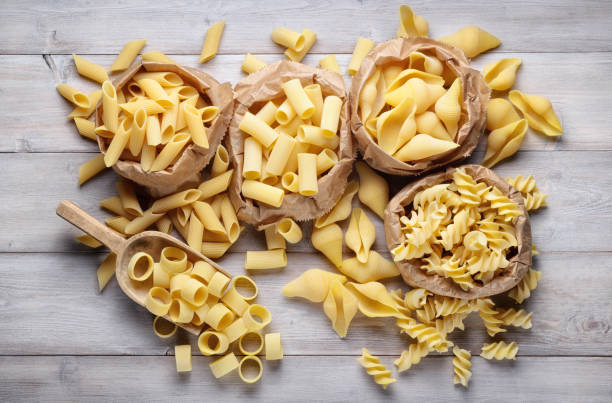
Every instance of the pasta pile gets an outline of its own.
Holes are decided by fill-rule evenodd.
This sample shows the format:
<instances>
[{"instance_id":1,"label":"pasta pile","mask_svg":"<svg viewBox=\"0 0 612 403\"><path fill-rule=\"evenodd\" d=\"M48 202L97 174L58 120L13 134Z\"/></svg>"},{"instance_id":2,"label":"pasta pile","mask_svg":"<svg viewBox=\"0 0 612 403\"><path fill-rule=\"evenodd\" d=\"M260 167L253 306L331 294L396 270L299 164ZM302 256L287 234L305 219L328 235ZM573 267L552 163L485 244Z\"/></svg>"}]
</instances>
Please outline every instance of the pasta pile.
<instances>
[{"instance_id":1,"label":"pasta pile","mask_svg":"<svg viewBox=\"0 0 612 403\"><path fill-rule=\"evenodd\" d=\"M273 207L280 207L286 193L297 193L308 198L318 194L318 179L329 171L338 161L340 118L343 102L339 96L323 94L320 84L313 84L303 87L299 79L290 79L282 85L283 94L280 98L271 100L260 106L256 112L246 112L240 122L239 127L245 134L244 139L242 196Z\"/></svg>"},{"instance_id":2,"label":"pasta pile","mask_svg":"<svg viewBox=\"0 0 612 403\"><path fill-rule=\"evenodd\" d=\"M428 273L451 279L464 290L473 288L475 280L485 284L492 280L499 270L509 266L509 258L517 244L514 225L515 218L523 214L520 208L507 197L497 188L475 180L461 168L454 171L452 183L442 183L423 190L415 195L411 211L400 218L405 239L403 243L391 251L395 261L410 259L420 259L422 269Z\"/></svg>"},{"instance_id":3,"label":"pasta pile","mask_svg":"<svg viewBox=\"0 0 612 403\"><path fill-rule=\"evenodd\" d=\"M450 82L444 78L450 74L439 59L432 55L420 52L413 52L407 61L379 66L365 83L359 95L359 116L371 138L386 153L403 162L425 159L457 148L456 137L459 129L464 99L462 82L460 78L456 78Z\"/></svg>"}]
</instances>

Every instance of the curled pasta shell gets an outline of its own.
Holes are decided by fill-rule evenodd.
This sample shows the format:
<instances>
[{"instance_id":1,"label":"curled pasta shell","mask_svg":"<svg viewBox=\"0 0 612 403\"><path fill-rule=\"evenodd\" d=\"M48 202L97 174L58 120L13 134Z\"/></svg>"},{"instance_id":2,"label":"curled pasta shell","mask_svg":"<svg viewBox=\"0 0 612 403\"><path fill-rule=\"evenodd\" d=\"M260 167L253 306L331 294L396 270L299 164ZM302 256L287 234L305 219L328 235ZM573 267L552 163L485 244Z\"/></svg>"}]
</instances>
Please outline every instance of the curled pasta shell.
<instances>
[{"instance_id":1,"label":"curled pasta shell","mask_svg":"<svg viewBox=\"0 0 612 403\"><path fill-rule=\"evenodd\" d=\"M364 85L359 96L360 117L362 122L367 122L368 118L372 115L373 109L374 104L378 95L377 86L379 79L381 75L380 67L370 76Z\"/></svg>"},{"instance_id":2,"label":"curled pasta shell","mask_svg":"<svg viewBox=\"0 0 612 403\"><path fill-rule=\"evenodd\" d=\"M510 89L514 84L516 77L516 73L522 62L520 58L505 58L488 64L483 70L483 76L488 86L494 90L504 91Z\"/></svg>"},{"instance_id":3,"label":"curled pasta shell","mask_svg":"<svg viewBox=\"0 0 612 403\"><path fill-rule=\"evenodd\" d=\"M487 129L491 131L498 129L516 121L520 120L520 117L510 102L502 98L495 98L490 100L489 101L487 107Z\"/></svg>"},{"instance_id":4,"label":"curled pasta shell","mask_svg":"<svg viewBox=\"0 0 612 403\"><path fill-rule=\"evenodd\" d=\"M355 208L352 213L350 223L345 235L345 242L348 247L355 252L358 261L362 263L367 263L370 249L376 238L376 231L374 226L365 213L360 208Z\"/></svg>"},{"instance_id":5,"label":"curled pasta shell","mask_svg":"<svg viewBox=\"0 0 612 403\"><path fill-rule=\"evenodd\" d=\"M529 124L529 127L548 136L560 136L562 133L562 127L553 109L551 102L545 97L527 94L521 92L513 89L509 94L509 98L513 105L521 111Z\"/></svg>"},{"instance_id":6,"label":"curled pasta shell","mask_svg":"<svg viewBox=\"0 0 612 403\"><path fill-rule=\"evenodd\" d=\"M332 281L336 280L343 283L347 280L345 276L318 269L309 269L300 276L284 286L281 292L287 297L301 297L309 300L313 302L323 302L328 294L330 285Z\"/></svg>"},{"instance_id":7,"label":"curled pasta shell","mask_svg":"<svg viewBox=\"0 0 612 403\"><path fill-rule=\"evenodd\" d=\"M337 268L342 264L342 244L343 234L341 229L337 224L333 223L321 228L313 228L311 239L314 248L318 250L324 254Z\"/></svg>"},{"instance_id":8,"label":"curled pasta shell","mask_svg":"<svg viewBox=\"0 0 612 403\"><path fill-rule=\"evenodd\" d=\"M493 131L489 134L486 153L482 164L486 167L490 168L502 160L511 156L517 152L525 136L528 127L525 118Z\"/></svg>"},{"instance_id":9,"label":"curled pasta shell","mask_svg":"<svg viewBox=\"0 0 612 403\"><path fill-rule=\"evenodd\" d=\"M444 85L444 79L440 76L415 69L410 68L402 71L389 83L387 83L387 87L385 91L388 94L398 89L411 79L414 78L418 78L422 80L428 84L440 85Z\"/></svg>"},{"instance_id":10,"label":"curled pasta shell","mask_svg":"<svg viewBox=\"0 0 612 403\"><path fill-rule=\"evenodd\" d=\"M397 37L414 37L419 36L424 37L428 37L428 22L421 16L417 16L409 6L405 5L401 5L399 10L400 20L400 24L397 33Z\"/></svg>"},{"instance_id":11,"label":"curled pasta shell","mask_svg":"<svg viewBox=\"0 0 612 403\"><path fill-rule=\"evenodd\" d=\"M461 80L457 78L445 94L440 97L436 102L435 107L435 112L444 124L449 135L454 139L457 132L459 121L461 117L461 109L463 98Z\"/></svg>"},{"instance_id":12,"label":"curled pasta shell","mask_svg":"<svg viewBox=\"0 0 612 403\"><path fill-rule=\"evenodd\" d=\"M445 43L463 50L467 57L472 58L482 53L499 46L501 42L498 38L487 32L475 26L466 26L453 34L437 39L441 42Z\"/></svg>"},{"instance_id":13,"label":"curled pasta shell","mask_svg":"<svg viewBox=\"0 0 612 403\"><path fill-rule=\"evenodd\" d=\"M415 117L417 132L421 133L428 134L433 137L437 138L441 140L451 141L453 140L449 135L444 126L438 117L435 113L430 111L427 111Z\"/></svg>"},{"instance_id":14,"label":"curled pasta shell","mask_svg":"<svg viewBox=\"0 0 612 403\"><path fill-rule=\"evenodd\" d=\"M372 281L364 284L360 284L351 282L347 283L346 286L358 300L359 306L359 310L365 315L369 317L393 317L399 314L397 310L396 305L393 299L389 294L385 286L381 283Z\"/></svg>"},{"instance_id":15,"label":"curled pasta shell","mask_svg":"<svg viewBox=\"0 0 612 403\"><path fill-rule=\"evenodd\" d=\"M417 51L418 52L412 52L409 56L409 68L421 70L435 75L441 75L443 72L443 66L439 59L429 56Z\"/></svg>"},{"instance_id":16,"label":"curled pasta shell","mask_svg":"<svg viewBox=\"0 0 612 403\"><path fill-rule=\"evenodd\" d=\"M395 152L416 134L416 123L414 117L416 109L415 99L411 97L407 97L399 104L394 108L380 115L377 120L377 136L379 146L387 153L391 155Z\"/></svg>"},{"instance_id":17,"label":"curled pasta shell","mask_svg":"<svg viewBox=\"0 0 612 403\"><path fill-rule=\"evenodd\" d=\"M333 328L340 337L344 338L346 335L350 324L358 309L358 299L349 291L344 286L339 280L333 280L330 285L328 294L325 299L323 305L323 309L326 315L332 322Z\"/></svg>"},{"instance_id":18,"label":"curled pasta shell","mask_svg":"<svg viewBox=\"0 0 612 403\"><path fill-rule=\"evenodd\" d=\"M430 157L436 155L458 148L460 145L451 141L446 141L435 138L427 134L417 134L393 156L401 161L413 161Z\"/></svg>"},{"instance_id":19,"label":"curled pasta shell","mask_svg":"<svg viewBox=\"0 0 612 403\"><path fill-rule=\"evenodd\" d=\"M369 251L367 259L364 263L355 258L351 258L343 261L341 267L338 268L342 273L352 278L361 283L376 281L381 279L395 277L400 274L396 265L391 261L384 258L376 251Z\"/></svg>"},{"instance_id":20,"label":"curled pasta shell","mask_svg":"<svg viewBox=\"0 0 612 403\"><path fill-rule=\"evenodd\" d=\"M389 200L389 187L387 181L376 173L366 164L362 161L358 161L356 164L356 170L359 176L360 185L359 188L358 197L361 202L362 203L367 206L381 218L384 218L384 212Z\"/></svg>"}]
</instances>

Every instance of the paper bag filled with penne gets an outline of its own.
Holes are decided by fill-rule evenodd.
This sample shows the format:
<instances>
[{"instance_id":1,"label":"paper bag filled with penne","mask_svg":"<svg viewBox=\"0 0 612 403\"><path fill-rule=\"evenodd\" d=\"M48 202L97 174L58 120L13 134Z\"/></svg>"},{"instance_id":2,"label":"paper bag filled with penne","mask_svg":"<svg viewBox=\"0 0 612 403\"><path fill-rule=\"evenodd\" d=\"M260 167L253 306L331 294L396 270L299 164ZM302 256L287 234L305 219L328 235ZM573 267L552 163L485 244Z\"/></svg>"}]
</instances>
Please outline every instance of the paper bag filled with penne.
<instances>
[{"instance_id":1,"label":"paper bag filled with penne","mask_svg":"<svg viewBox=\"0 0 612 403\"><path fill-rule=\"evenodd\" d=\"M379 44L364 59L358 72L353 78L350 94L351 127L365 161L374 168L387 173L406 176L417 175L462 159L470 155L476 146L483 131L490 92L480 72L471 68L467 59L461 50L431 39L416 37L395 39Z\"/></svg>"},{"instance_id":2,"label":"paper bag filled with penne","mask_svg":"<svg viewBox=\"0 0 612 403\"><path fill-rule=\"evenodd\" d=\"M330 210L344 191L353 163L354 153L348 120L348 102L342 77L337 73L288 61L282 61L270 65L242 80L235 87L235 107L226 142L234 168L234 172L229 193L240 220L261 227L287 217L299 221L314 219Z\"/></svg>"},{"instance_id":3,"label":"paper bag filled with penne","mask_svg":"<svg viewBox=\"0 0 612 403\"><path fill-rule=\"evenodd\" d=\"M529 218L521 193L492 171L480 165L465 165L427 176L406 186L389 203L385 211L385 233L387 245L405 282L413 287L424 288L439 295L466 299L481 298L502 293L514 287L523 277L531 264L531 230Z\"/></svg>"},{"instance_id":4,"label":"paper bag filled with penne","mask_svg":"<svg viewBox=\"0 0 612 403\"><path fill-rule=\"evenodd\" d=\"M111 166L120 175L141 185L154 197L161 197L201 182L200 172L212 159L225 134L231 118L233 107L233 92L230 83L221 84L208 74L195 69L168 63L149 62L145 61L134 65L112 83L107 80L102 87L102 99L96 109L96 133L99 146L107 166Z\"/></svg>"}]
</instances>

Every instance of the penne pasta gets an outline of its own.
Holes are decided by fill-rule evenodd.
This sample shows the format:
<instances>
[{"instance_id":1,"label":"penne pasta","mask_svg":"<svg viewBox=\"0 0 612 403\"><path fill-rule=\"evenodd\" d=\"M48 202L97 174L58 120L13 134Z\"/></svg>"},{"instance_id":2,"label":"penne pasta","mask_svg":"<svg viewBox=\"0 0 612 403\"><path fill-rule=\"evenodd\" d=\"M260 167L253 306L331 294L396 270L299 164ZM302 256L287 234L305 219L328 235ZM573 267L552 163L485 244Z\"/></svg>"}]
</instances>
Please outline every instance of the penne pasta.
<instances>
[{"instance_id":1,"label":"penne pasta","mask_svg":"<svg viewBox=\"0 0 612 403\"><path fill-rule=\"evenodd\" d=\"M305 43L305 39L304 35L295 31L282 27L278 27L273 30L272 35L272 40L276 43L280 45L291 49L297 52L299 52L303 50Z\"/></svg>"},{"instance_id":2,"label":"penne pasta","mask_svg":"<svg viewBox=\"0 0 612 403\"><path fill-rule=\"evenodd\" d=\"M84 118L74 117L74 122L80 135L95 141L97 139L95 131L95 123L91 121Z\"/></svg>"},{"instance_id":3,"label":"penne pasta","mask_svg":"<svg viewBox=\"0 0 612 403\"><path fill-rule=\"evenodd\" d=\"M141 168L146 172L150 172L154 161L156 157L157 150L155 146L144 144L141 150L141 156L140 160Z\"/></svg>"},{"instance_id":4,"label":"penne pasta","mask_svg":"<svg viewBox=\"0 0 612 403\"><path fill-rule=\"evenodd\" d=\"M338 129L339 122L340 118L340 113L342 106L342 100L336 96L332 95L326 97L323 106L320 125L322 132L325 137L331 137L335 136Z\"/></svg>"},{"instance_id":5,"label":"penne pasta","mask_svg":"<svg viewBox=\"0 0 612 403\"><path fill-rule=\"evenodd\" d=\"M359 37L351 58L348 69L348 73L351 75L355 75L359 69L363 60L370 51L374 48L375 44L367 38Z\"/></svg>"},{"instance_id":6,"label":"penne pasta","mask_svg":"<svg viewBox=\"0 0 612 403\"><path fill-rule=\"evenodd\" d=\"M207 31L205 39L201 53L199 63L203 63L211 59L216 56L221 38L225 25L225 21L221 21L211 26Z\"/></svg>"},{"instance_id":7,"label":"penne pasta","mask_svg":"<svg viewBox=\"0 0 612 403\"><path fill-rule=\"evenodd\" d=\"M239 128L241 130L257 139L264 147L268 147L278 138L278 133L262 120L257 117L250 112L246 112L240 123Z\"/></svg>"},{"instance_id":8,"label":"penne pasta","mask_svg":"<svg viewBox=\"0 0 612 403\"><path fill-rule=\"evenodd\" d=\"M337 73L339 74L341 73L337 62L336 56L332 54L327 56L323 58L319 61L319 65L323 68Z\"/></svg>"},{"instance_id":9,"label":"penne pasta","mask_svg":"<svg viewBox=\"0 0 612 403\"><path fill-rule=\"evenodd\" d=\"M317 126L321 124L321 120L323 109L324 102L323 99L321 88L319 84L311 84L303 88L304 90L310 100L313 104L315 108L311 118L312 123Z\"/></svg>"},{"instance_id":10,"label":"penne pasta","mask_svg":"<svg viewBox=\"0 0 612 403\"><path fill-rule=\"evenodd\" d=\"M200 184L198 188L200 190L201 194L200 200L205 200L209 198L225 191L228 187L233 173L233 168Z\"/></svg>"},{"instance_id":11,"label":"penne pasta","mask_svg":"<svg viewBox=\"0 0 612 403\"><path fill-rule=\"evenodd\" d=\"M201 192L197 189L189 189L184 191L178 192L164 197L155 201L151 207L151 210L155 213L162 213L188 205L189 205L197 201L201 195Z\"/></svg>"},{"instance_id":12,"label":"penne pasta","mask_svg":"<svg viewBox=\"0 0 612 403\"><path fill-rule=\"evenodd\" d=\"M146 44L146 40L134 40L126 43L121 51L111 66L109 70L112 73L122 71L127 69L132 63L138 54Z\"/></svg>"},{"instance_id":13,"label":"penne pasta","mask_svg":"<svg viewBox=\"0 0 612 403\"><path fill-rule=\"evenodd\" d=\"M140 205L134 189L130 183L124 181L120 181L115 184L117 189L123 210L128 214L132 216L143 216L143 211Z\"/></svg>"},{"instance_id":14,"label":"penne pasta","mask_svg":"<svg viewBox=\"0 0 612 403\"><path fill-rule=\"evenodd\" d=\"M167 216L163 216L155 223L158 230L159 231L167 234L171 234L173 229L173 225L171 219Z\"/></svg>"},{"instance_id":15,"label":"penne pasta","mask_svg":"<svg viewBox=\"0 0 612 403\"><path fill-rule=\"evenodd\" d=\"M281 85L282 88L289 102L299 117L304 120L310 118L314 112L314 105L306 94L299 79L296 78L288 81Z\"/></svg>"},{"instance_id":16,"label":"penne pasta","mask_svg":"<svg viewBox=\"0 0 612 403\"><path fill-rule=\"evenodd\" d=\"M249 53L247 53L243 62L241 66L241 70L248 74L256 72L266 67L267 63L253 55Z\"/></svg>"},{"instance_id":17,"label":"penne pasta","mask_svg":"<svg viewBox=\"0 0 612 403\"><path fill-rule=\"evenodd\" d=\"M199 201L193 202L193 209L195 213L199 218L203 225L206 230L216 234L227 235L225 228L222 224L218 217L215 213L210 204L205 202Z\"/></svg>"},{"instance_id":18,"label":"penne pasta","mask_svg":"<svg viewBox=\"0 0 612 403\"><path fill-rule=\"evenodd\" d=\"M105 220L105 224L109 227L122 234L126 234L125 227L129 224L130 220L128 218L121 216L117 216L119 217L112 217L108 218Z\"/></svg>"},{"instance_id":19,"label":"penne pasta","mask_svg":"<svg viewBox=\"0 0 612 403\"><path fill-rule=\"evenodd\" d=\"M100 206L113 213L125 217L131 216L123 207L121 201L119 197L112 197L99 202Z\"/></svg>"},{"instance_id":20,"label":"penne pasta","mask_svg":"<svg viewBox=\"0 0 612 403\"><path fill-rule=\"evenodd\" d=\"M89 100L89 107L85 108L78 106L76 106L73 110L68 116L69 119L72 119L76 117L88 119L94 111L96 107L102 96L102 90L95 90L88 94L87 96Z\"/></svg>"},{"instance_id":21,"label":"penne pasta","mask_svg":"<svg viewBox=\"0 0 612 403\"><path fill-rule=\"evenodd\" d=\"M75 65L78 73L82 76L90 79L101 84L109 79L108 75L105 69L101 66L97 64L83 58L75 54L72 54Z\"/></svg>"},{"instance_id":22,"label":"penne pasta","mask_svg":"<svg viewBox=\"0 0 612 403\"><path fill-rule=\"evenodd\" d=\"M155 115L147 116L147 120L145 132L146 138L146 144L150 146L156 146L162 143L161 134L161 129L159 119L156 114Z\"/></svg>"},{"instance_id":23,"label":"penne pasta","mask_svg":"<svg viewBox=\"0 0 612 403\"><path fill-rule=\"evenodd\" d=\"M87 95L66 84L60 84L56 86L56 90L67 100L74 104L75 106L83 108L90 108L90 101Z\"/></svg>"},{"instance_id":24,"label":"penne pasta","mask_svg":"<svg viewBox=\"0 0 612 403\"><path fill-rule=\"evenodd\" d=\"M242 184L242 192L243 196L272 206L277 208L281 206L284 197L284 193L282 189L259 182L251 180L245 180Z\"/></svg>"},{"instance_id":25,"label":"penne pasta","mask_svg":"<svg viewBox=\"0 0 612 403\"><path fill-rule=\"evenodd\" d=\"M116 133L113 137L105 153L104 158L105 163L107 167L113 166L119 159L123 151L128 143L131 132L131 128L126 127L128 120L124 119L118 128Z\"/></svg>"},{"instance_id":26,"label":"penne pasta","mask_svg":"<svg viewBox=\"0 0 612 403\"><path fill-rule=\"evenodd\" d=\"M87 234L85 234L75 238L75 240L82 244L91 248L98 248L102 246L103 246L103 244L91 236Z\"/></svg>"},{"instance_id":27,"label":"penne pasta","mask_svg":"<svg viewBox=\"0 0 612 403\"><path fill-rule=\"evenodd\" d=\"M188 105L195 107L199 98L199 94L197 93L186 99L182 101L179 105L176 124L176 130L179 131L187 127L187 123L184 116L184 108Z\"/></svg>"},{"instance_id":28,"label":"penne pasta","mask_svg":"<svg viewBox=\"0 0 612 403\"><path fill-rule=\"evenodd\" d=\"M142 216L137 217L130 221L128 225L126 225L125 230L126 235L133 235L141 232L145 230L152 225L164 215L164 213L154 213L149 209L144 211Z\"/></svg>"},{"instance_id":29,"label":"penne pasta","mask_svg":"<svg viewBox=\"0 0 612 403\"><path fill-rule=\"evenodd\" d=\"M141 55L142 59L146 61L151 61L165 63L174 64L178 64L173 60L163 53L159 51L150 51Z\"/></svg>"},{"instance_id":30,"label":"penne pasta","mask_svg":"<svg viewBox=\"0 0 612 403\"><path fill-rule=\"evenodd\" d=\"M240 234L240 228L238 219L234 208L228 196L224 195L221 199L221 216L224 228L230 242L232 243L236 242Z\"/></svg>"},{"instance_id":31,"label":"penne pasta","mask_svg":"<svg viewBox=\"0 0 612 403\"><path fill-rule=\"evenodd\" d=\"M284 55L290 60L297 62L301 62L305 56L310 50L314 44L318 36L312 31L308 29L303 29L302 34L304 38L304 42L303 47L301 51L297 51L291 48L285 49Z\"/></svg>"},{"instance_id":32,"label":"penne pasta","mask_svg":"<svg viewBox=\"0 0 612 403\"><path fill-rule=\"evenodd\" d=\"M300 227L295 221L290 218L282 218L277 225L277 233L283 237L287 242L294 244L299 242L302 238L302 232Z\"/></svg>"},{"instance_id":33,"label":"penne pasta","mask_svg":"<svg viewBox=\"0 0 612 403\"><path fill-rule=\"evenodd\" d=\"M102 291L108 283L115 273L116 263L116 253L109 253L105 259L97 269L97 276L99 288L99 291Z\"/></svg>"},{"instance_id":34,"label":"penne pasta","mask_svg":"<svg viewBox=\"0 0 612 403\"><path fill-rule=\"evenodd\" d=\"M147 121L147 117L146 113L143 108L139 108L135 113L132 120L130 137L128 146L129 150L132 155L137 156L141 151L145 139L146 125Z\"/></svg>"},{"instance_id":35,"label":"penne pasta","mask_svg":"<svg viewBox=\"0 0 612 403\"><path fill-rule=\"evenodd\" d=\"M151 171L155 172L163 170L170 166L186 145L190 139L189 134L183 133L175 134L170 141L166 144L162 150L155 159L151 168Z\"/></svg>"},{"instance_id":36,"label":"penne pasta","mask_svg":"<svg viewBox=\"0 0 612 403\"><path fill-rule=\"evenodd\" d=\"M190 218L189 223L187 239L187 244L196 250L199 250L203 241L204 227L202 223L195 214L192 214Z\"/></svg>"},{"instance_id":37,"label":"penne pasta","mask_svg":"<svg viewBox=\"0 0 612 403\"><path fill-rule=\"evenodd\" d=\"M227 150L224 146L220 144L217 149L215 155L211 169L211 176L214 177L226 172L229 166L229 155Z\"/></svg>"},{"instance_id":38,"label":"penne pasta","mask_svg":"<svg viewBox=\"0 0 612 403\"><path fill-rule=\"evenodd\" d=\"M175 101L173 101L163 88L159 82L153 79L149 78L143 78L137 81L138 85L144 90L145 94L165 109L169 109L175 106Z\"/></svg>"},{"instance_id":39,"label":"penne pasta","mask_svg":"<svg viewBox=\"0 0 612 403\"><path fill-rule=\"evenodd\" d=\"M192 137L192 141L197 145L208 150L209 144L207 135L202 118L202 116L198 110L193 106L188 104L183 106L183 115L188 127Z\"/></svg>"},{"instance_id":40,"label":"penne pasta","mask_svg":"<svg viewBox=\"0 0 612 403\"><path fill-rule=\"evenodd\" d=\"M282 175L285 169L287 162L287 156L291 154L297 141L292 137L285 134L280 134L273 146L272 150L266 164L266 171L271 174L278 176Z\"/></svg>"},{"instance_id":41,"label":"penne pasta","mask_svg":"<svg viewBox=\"0 0 612 403\"><path fill-rule=\"evenodd\" d=\"M317 171L316 164L317 156L316 154L306 153L300 153L297 155L298 161L298 183L299 193L304 196L312 196L318 194Z\"/></svg>"},{"instance_id":42,"label":"penne pasta","mask_svg":"<svg viewBox=\"0 0 612 403\"><path fill-rule=\"evenodd\" d=\"M258 251L247 251L245 261L245 269L250 270L256 270L275 269L285 267L287 264L287 259L285 249L272 249L274 250Z\"/></svg>"},{"instance_id":43,"label":"penne pasta","mask_svg":"<svg viewBox=\"0 0 612 403\"><path fill-rule=\"evenodd\" d=\"M99 154L94 157L88 161L83 164L79 169L78 180L78 184L81 185L102 171L107 168L104 161L104 154Z\"/></svg>"},{"instance_id":44,"label":"penne pasta","mask_svg":"<svg viewBox=\"0 0 612 403\"><path fill-rule=\"evenodd\" d=\"M178 87L183 85L184 83L183 79L177 74L172 72L141 72L134 75L132 79L137 82L143 79L151 79L158 82L162 87L167 88L173 88Z\"/></svg>"},{"instance_id":45,"label":"penne pasta","mask_svg":"<svg viewBox=\"0 0 612 403\"><path fill-rule=\"evenodd\" d=\"M110 132L115 133L117 132L119 121L118 122L119 110L116 90L110 81L105 81L102 85L102 121L104 125Z\"/></svg>"}]
</instances>

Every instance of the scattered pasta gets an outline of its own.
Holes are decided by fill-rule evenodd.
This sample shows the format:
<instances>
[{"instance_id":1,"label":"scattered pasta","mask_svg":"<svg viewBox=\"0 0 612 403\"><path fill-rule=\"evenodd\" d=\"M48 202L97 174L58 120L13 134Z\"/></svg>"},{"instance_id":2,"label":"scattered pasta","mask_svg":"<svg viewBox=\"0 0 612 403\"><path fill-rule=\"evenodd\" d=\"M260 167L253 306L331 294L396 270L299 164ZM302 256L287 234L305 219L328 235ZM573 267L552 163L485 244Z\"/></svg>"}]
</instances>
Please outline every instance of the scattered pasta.
<instances>
[{"instance_id":1,"label":"scattered pasta","mask_svg":"<svg viewBox=\"0 0 612 403\"><path fill-rule=\"evenodd\" d=\"M385 366L381 364L378 357L371 355L367 348L363 348L361 357L357 359L361 366L365 368L368 374L372 376L375 382L383 387L385 390L389 384L396 382L396 379L392 378L392 374L390 370L387 370Z\"/></svg>"}]
</instances>

